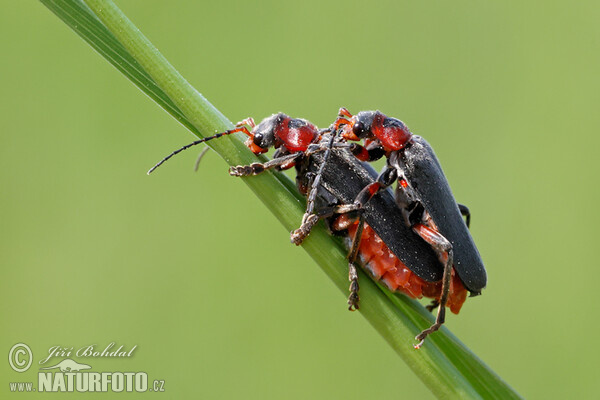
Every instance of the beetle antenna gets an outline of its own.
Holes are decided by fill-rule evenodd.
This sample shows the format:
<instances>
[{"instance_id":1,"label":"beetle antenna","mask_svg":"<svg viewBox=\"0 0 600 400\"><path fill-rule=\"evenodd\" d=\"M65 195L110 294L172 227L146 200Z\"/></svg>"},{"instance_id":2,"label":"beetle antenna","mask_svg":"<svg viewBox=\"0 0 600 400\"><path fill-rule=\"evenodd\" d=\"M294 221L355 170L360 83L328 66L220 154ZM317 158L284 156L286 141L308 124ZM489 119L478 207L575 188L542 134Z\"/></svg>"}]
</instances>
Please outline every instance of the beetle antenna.
<instances>
[{"instance_id":1,"label":"beetle antenna","mask_svg":"<svg viewBox=\"0 0 600 400\"><path fill-rule=\"evenodd\" d=\"M219 133L212 136L206 137L193 142L178 149L174 151L170 154L164 158L150 169L147 173L148 175L164 163L175 155L189 148L201 143L227 135L232 134L238 132L242 132L251 137L251 134L246 126L241 126L234 129Z\"/></svg>"},{"instance_id":2,"label":"beetle antenna","mask_svg":"<svg viewBox=\"0 0 600 400\"><path fill-rule=\"evenodd\" d=\"M198 171L200 162L204 156L210 149L207 145L200 153L194 165L194 171L196 172Z\"/></svg>"}]
</instances>

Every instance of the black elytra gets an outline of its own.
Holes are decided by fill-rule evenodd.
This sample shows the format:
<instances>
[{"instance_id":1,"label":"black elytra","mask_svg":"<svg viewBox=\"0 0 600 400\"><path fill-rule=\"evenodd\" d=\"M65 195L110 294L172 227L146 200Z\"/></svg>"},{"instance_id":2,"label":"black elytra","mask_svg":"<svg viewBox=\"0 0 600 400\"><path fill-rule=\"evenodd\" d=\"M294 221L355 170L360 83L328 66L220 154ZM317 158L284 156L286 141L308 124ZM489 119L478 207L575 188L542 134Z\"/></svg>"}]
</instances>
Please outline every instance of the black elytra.
<instances>
[{"instance_id":1,"label":"black elytra","mask_svg":"<svg viewBox=\"0 0 600 400\"><path fill-rule=\"evenodd\" d=\"M415 135L411 140L409 147L403 151L392 153L391 164L397 163L412 186L437 225L439 232L451 242L454 255L454 267L464 285L473 295L480 294L487 282L487 274L480 255L462 216L440 164L431 146L422 137Z\"/></svg>"}]
</instances>

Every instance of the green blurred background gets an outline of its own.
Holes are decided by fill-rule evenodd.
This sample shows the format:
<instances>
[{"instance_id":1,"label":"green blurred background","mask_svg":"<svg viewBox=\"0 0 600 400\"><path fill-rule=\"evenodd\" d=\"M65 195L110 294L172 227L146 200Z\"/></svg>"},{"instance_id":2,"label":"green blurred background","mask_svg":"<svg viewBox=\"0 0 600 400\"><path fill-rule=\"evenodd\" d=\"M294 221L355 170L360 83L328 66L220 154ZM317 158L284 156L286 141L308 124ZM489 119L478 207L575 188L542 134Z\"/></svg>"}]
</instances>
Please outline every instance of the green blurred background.
<instances>
[{"instance_id":1,"label":"green blurred background","mask_svg":"<svg viewBox=\"0 0 600 400\"><path fill-rule=\"evenodd\" d=\"M130 360L89 360L96 370L146 371L151 379L165 379L167 393L142 395L166 398L428 398L432 395L359 314L346 312L344 298L303 250L290 244L288 234L242 182L228 176L226 164L212 152L204 158L199 173L193 173L194 151L181 155L149 178L145 173L158 159L194 137L153 103L38 2L4 2L0 16L2 134L0 138L0 353L7 354L13 343L28 343L37 362L50 346L138 345ZM532 398L591 398L597 396L599 262L595 251L599 219L598 158L600 35L598 2L379 2L268 2L120 1L116 3L194 86L234 122L250 115L259 120L277 111L307 118L321 126L329 125L342 105L354 112L375 108L402 119L434 146L457 198L473 212L472 232L489 272L489 284L481 297L468 300L460 315L448 317L447 327L522 395ZM8 382L36 380L36 367L19 375L4 362L0 364L0 398L9 395ZM88 396L107 399L108 393Z\"/></svg>"}]
</instances>

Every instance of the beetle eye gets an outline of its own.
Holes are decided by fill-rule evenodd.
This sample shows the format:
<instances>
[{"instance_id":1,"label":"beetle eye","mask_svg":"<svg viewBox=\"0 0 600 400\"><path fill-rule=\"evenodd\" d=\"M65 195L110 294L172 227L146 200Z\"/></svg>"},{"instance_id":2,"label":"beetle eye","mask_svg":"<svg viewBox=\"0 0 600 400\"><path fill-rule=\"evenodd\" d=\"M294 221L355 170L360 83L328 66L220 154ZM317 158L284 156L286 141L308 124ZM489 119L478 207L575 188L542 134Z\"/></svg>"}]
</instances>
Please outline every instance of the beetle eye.
<instances>
[{"instance_id":1,"label":"beetle eye","mask_svg":"<svg viewBox=\"0 0 600 400\"><path fill-rule=\"evenodd\" d=\"M353 125L353 133L357 136L361 138L364 137L365 132L365 128L364 124L360 121L356 121Z\"/></svg>"},{"instance_id":2,"label":"beetle eye","mask_svg":"<svg viewBox=\"0 0 600 400\"><path fill-rule=\"evenodd\" d=\"M260 146L262 144L263 138L263 134L261 133L255 133L253 137L253 141L256 145Z\"/></svg>"}]
</instances>

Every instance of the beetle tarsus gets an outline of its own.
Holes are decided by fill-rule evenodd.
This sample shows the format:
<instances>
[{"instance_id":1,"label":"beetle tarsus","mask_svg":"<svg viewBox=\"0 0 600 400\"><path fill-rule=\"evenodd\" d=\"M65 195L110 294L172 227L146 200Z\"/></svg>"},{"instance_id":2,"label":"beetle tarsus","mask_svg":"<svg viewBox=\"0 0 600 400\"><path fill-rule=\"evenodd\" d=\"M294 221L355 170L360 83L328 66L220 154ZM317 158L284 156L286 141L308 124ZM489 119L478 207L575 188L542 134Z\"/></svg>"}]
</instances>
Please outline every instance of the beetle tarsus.
<instances>
[{"instance_id":1,"label":"beetle tarsus","mask_svg":"<svg viewBox=\"0 0 600 400\"><path fill-rule=\"evenodd\" d=\"M229 172L230 176L236 176L240 177L260 174L260 173L264 172L265 168L264 164L257 163L253 163L249 165L242 165L234 166L230 167Z\"/></svg>"},{"instance_id":2,"label":"beetle tarsus","mask_svg":"<svg viewBox=\"0 0 600 400\"><path fill-rule=\"evenodd\" d=\"M319 220L319 216L315 214L305 214L303 218L301 226L297 229L291 232L291 242L299 246L308 235L311 231L314 226Z\"/></svg>"},{"instance_id":3,"label":"beetle tarsus","mask_svg":"<svg viewBox=\"0 0 600 400\"><path fill-rule=\"evenodd\" d=\"M435 323L427 329L423 331L418 335L414 338L420 342L413 347L418 350L423 345L425 340L428 335L439 330L440 327L444 324L445 320L445 307L440 307L438 313Z\"/></svg>"},{"instance_id":4,"label":"beetle tarsus","mask_svg":"<svg viewBox=\"0 0 600 400\"><path fill-rule=\"evenodd\" d=\"M358 276L356 268L353 263L349 263L349 274L350 288L349 286L350 294L348 300L349 310L354 311L359 309L359 297L358 293L359 291Z\"/></svg>"}]
</instances>

